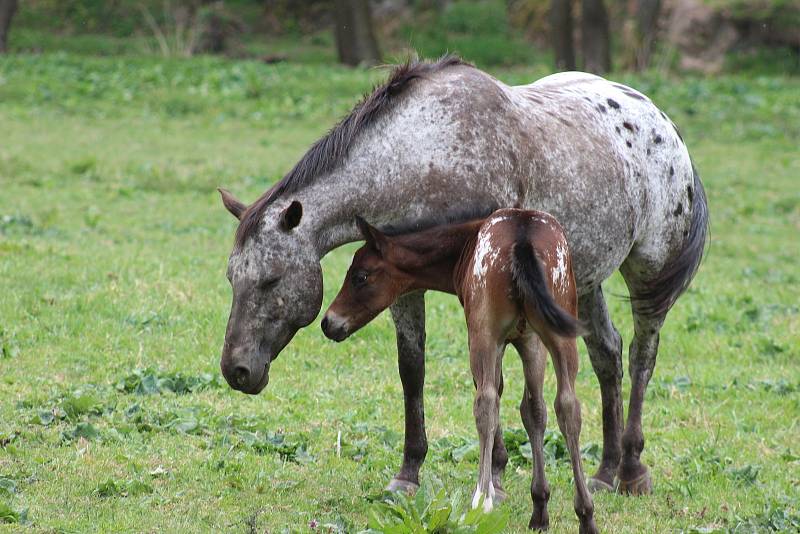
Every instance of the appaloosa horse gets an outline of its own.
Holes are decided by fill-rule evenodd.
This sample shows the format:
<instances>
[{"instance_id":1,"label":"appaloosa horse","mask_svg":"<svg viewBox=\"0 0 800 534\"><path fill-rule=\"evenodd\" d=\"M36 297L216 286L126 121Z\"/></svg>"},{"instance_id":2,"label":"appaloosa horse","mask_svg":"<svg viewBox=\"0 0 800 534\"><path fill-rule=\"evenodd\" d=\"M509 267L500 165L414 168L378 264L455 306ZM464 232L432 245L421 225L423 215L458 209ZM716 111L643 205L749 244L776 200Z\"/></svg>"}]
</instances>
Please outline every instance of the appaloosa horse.
<instances>
[{"instance_id":1,"label":"appaloosa horse","mask_svg":"<svg viewBox=\"0 0 800 534\"><path fill-rule=\"evenodd\" d=\"M603 408L603 456L591 485L609 489L618 475L620 492L642 493L651 490L649 472L640 459L644 441L640 423L645 390L654 368L660 329L670 308L690 282L701 260L707 231L707 206L703 188L676 127L647 97L630 88L593 75L572 72L552 75L526 86L510 87L456 58L447 57L433 63L413 62L397 69L328 134L316 142L286 176L248 207L223 190L223 203L240 221L227 270L234 293L221 360L222 373L233 388L255 395L268 384L270 365L299 329L313 322L323 302L320 259L335 247L360 239L353 218L358 213L380 226L411 222L434 214L489 213L498 207L517 206L552 212L565 228L573 255L581 318L589 329L584 339L600 385ZM399 369L404 393L406 425L402 467L388 488L414 490L427 449L423 404L425 321L423 293L404 296L391 309L397 332ZM608 314L600 284L619 268L630 291L635 333L630 349L631 392L627 423L623 433L621 339ZM494 470L501 473L508 458L501 445L493 453Z\"/></svg>"},{"instance_id":2,"label":"appaloosa horse","mask_svg":"<svg viewBox=\"0 0 800 534\"><path fill-rule=\"evenodd\" d=\"M582 533L596 533L592 502L582 470L579 442L581 426L580 404L574 390L579 358L575 338L580 330L577 318L577 294L568 244L561 225L549 214L533 210L501 209L484 219L458 224L446 225L390 237L357 217L356 222L366 242L356 253L339 292L325 314L321 325L327 337L339 342L358 330L400 297L415 290L438 290L457 295L464 309L469 341L470 365L476 390L473 411L479 436L480 454L478 483L472 502L473 509L482 504L484 511L491 511L495 501L506 497L492 465L493 444L498 439L500 386L503 355L508 342L514 345L522 360L525 387L519 410L530 441L534 461L531 488L534 509L528 527L542 530L548 527L547 497L549 488L544 471L543 440L547 417L542 393L545 365L542 343L551 354L557 379L557 391L554 408L569 451L575 484L574 505Z\"/></svg>"}]
</instances>

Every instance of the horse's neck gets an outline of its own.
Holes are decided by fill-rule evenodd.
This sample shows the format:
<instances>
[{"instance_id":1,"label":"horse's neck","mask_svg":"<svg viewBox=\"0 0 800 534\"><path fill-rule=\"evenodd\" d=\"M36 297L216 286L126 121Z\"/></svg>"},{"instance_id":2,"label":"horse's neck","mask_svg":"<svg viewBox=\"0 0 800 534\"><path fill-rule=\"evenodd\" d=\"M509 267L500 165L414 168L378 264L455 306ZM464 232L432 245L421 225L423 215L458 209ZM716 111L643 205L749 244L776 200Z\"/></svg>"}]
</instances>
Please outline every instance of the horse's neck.
<instances>
[{"instance_id":1,"label":"horse's neck","mask_svg":"<svg viewBox=\"0 0 800 534\"><path fill-rule=\"evenodd\" d=\"M332 176L303 190L292 196L303 203L305 232L320 258L341 245L362 239L355 225L355 216L361 216L372 224L379 227L394 225L445 215L447 208L438 197L420 197L418 186L413 187L401 179L377 179L368 186L361 185L360 180L336 176ZM492 199L475 198L475 206L459 205L459 211L482 211L493 204Z\"/></svg>"}]
</instances>

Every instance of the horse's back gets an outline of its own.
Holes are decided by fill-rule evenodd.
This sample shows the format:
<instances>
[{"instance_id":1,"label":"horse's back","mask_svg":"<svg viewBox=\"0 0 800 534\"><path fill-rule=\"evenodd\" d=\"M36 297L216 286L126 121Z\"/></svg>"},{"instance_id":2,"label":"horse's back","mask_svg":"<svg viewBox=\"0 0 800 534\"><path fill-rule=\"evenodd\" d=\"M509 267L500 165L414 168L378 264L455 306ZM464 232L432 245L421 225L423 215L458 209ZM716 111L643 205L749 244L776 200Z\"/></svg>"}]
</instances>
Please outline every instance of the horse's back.
<instances>
[{"instance_id":1,"label":"horse's back","mask_svg":"<svg viewBox=\"0 0 800 534\"><path fill-rule=\"evenodd\" d=\"M657 270L677 254L691 223L690 207L695 178L688 151L675 125L648 97L629 87L586 73L566 72L548 76L529 85L511 88L515 103L530 133L532 157L541 163L531 178L532 193L525 206L541 208L556 214L567 230L576 255L576 272L580 283L604 280L633 252Z\"/></svg>"},{"instance_id":2,"label":"horse's back","mask_svg":"<svg viewBox=\"0 0 800 534\"><path fill-rule=\"evenodd\" d=\"M478 197L489 205L516 205L553 213L565 228L573 254L576 279L581 292L601 284L633 254L656 271L679 253L691 224L690 208L694 178L689 154L673 123L647 97L630 88L590 74L573 72L555 74L524 86L508 86L480 70L463 65L441 70L414 87L392 137L413 145L419 174L455 199L476 203Z\"/></svg>"}]
</instances>

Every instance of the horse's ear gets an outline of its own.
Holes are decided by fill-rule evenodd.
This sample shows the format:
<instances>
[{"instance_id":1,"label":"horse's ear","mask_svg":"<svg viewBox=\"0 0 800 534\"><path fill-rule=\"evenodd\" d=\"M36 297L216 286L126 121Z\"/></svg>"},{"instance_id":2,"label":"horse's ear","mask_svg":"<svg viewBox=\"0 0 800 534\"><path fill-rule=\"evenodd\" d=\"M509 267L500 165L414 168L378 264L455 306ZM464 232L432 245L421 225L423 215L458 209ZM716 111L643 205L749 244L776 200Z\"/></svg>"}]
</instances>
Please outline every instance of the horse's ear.
<instances>
[{"instance_id":1,"label":"horse's ear","mask_svg":"<svg viewBox=\"0 0 800 534\"><path fill-rule=\"evenodd\" d=\"M357 227L364 238L368 246L369 246L378 253L383 253L385 249L386 241L385 235L365 221L362 217L356 215L355 219Z\"/></svg>"},{"instance_id":2,"label":"horse's ear","mask_svg":"<svg viewBox=\"0 0 800 534\"><path fill-rule=\"evenodd\" d=\"M223 204L228 211L238 219L240 219L247 207L246 205L237 199L228 191L222 188L218 188L218 190L221 195Z\"/></svg>"},{"instance_id":3,"label":"horse's ear","mask_svg":"<svg viewBox=\"0 0 800 534\"><path fill-rule=\"evenodd\" d=\"M285 209L284 209L280 216L280 224L281 228L287 231L291 230L299 225L303 214L302 204L299 201L295 200Z\"/></svg>"}]
</instances>

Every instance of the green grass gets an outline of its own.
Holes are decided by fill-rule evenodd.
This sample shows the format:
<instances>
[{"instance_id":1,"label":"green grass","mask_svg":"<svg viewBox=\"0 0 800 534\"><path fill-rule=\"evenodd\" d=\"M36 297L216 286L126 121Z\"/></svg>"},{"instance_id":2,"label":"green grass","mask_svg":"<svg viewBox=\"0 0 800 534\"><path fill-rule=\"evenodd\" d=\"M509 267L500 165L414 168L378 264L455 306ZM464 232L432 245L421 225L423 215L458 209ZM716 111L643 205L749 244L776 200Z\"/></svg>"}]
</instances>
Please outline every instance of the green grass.
<instances>
[{"instance_id":1,"label":"green grass","mask_svg":"<svg viewBox=\"0 0 800 534\"><path fill-rule=\"evenodd\" d=\"M93 58L62 54L0 58L0 530L73 531L309 531L311 522L350 532L365 528L377 495L399 465L403 417L392 326L385 314L345 344L327 342L315 324L301 332L273 365L269 388L257 398L236 394L220 381L218 363L231 295L224 273L236 223L222 207L214 188L220 184L251 200L275 180L382 74L320 65L141 58ZM646 91L677 121L706 183L712 218L712 244L697 280L671 314L662 334L659 361L645 403L646 461L652 468L656 493L641 500L605 494L595 497L597 525L605 532L653 532L730 529L740 532L798 529L800 493L800 297L797 259L800 255L800 155L800 80L777 77L666 78L650 75L617 77ZM460 308L453 297L430 294L428 314L427 420L431 449L422 476L434 488L467 495L475 485L476 463L471 405L472 388ZM506 479L510 531L522 532L530 516L530 465L519 445L520 363L509 349L502 420L514 445ZM601 435L599 391L584 352L577 387L584 409L585 470L593 471ZM553 435L550 517L553 532L575 531L569 466L561 458ZM326 305L331 300L349 259L350 245L325 259ZM633 334L628 310L622 299L610 297L611 312L626 341ZM545 74L542 68L495 70L496 76L519 84ZM619 277L607 282L607 295L625 293ZM548 405L552 403L554 383L551 373L546 382Z\"/></svg>"}]
</instances>

